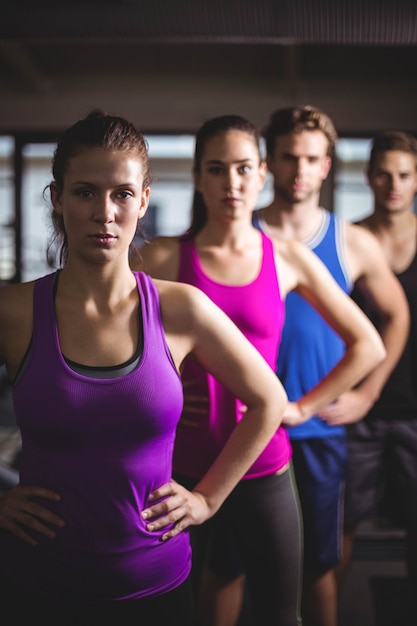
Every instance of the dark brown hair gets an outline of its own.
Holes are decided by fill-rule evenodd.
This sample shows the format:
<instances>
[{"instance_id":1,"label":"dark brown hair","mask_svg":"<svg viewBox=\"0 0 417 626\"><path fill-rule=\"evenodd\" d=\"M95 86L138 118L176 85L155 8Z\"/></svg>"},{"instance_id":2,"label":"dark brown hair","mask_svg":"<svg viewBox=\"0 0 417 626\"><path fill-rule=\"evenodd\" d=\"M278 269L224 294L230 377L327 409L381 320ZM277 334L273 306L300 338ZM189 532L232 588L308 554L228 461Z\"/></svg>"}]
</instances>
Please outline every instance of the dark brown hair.
<instances>
[{"instance_id":1,"label":"dark brown hair","mask_svg":"<svg viewBox=\"0 0 417 626\"><path fill-rule=\"evenodd\" d=\"M238 130L252 137L259 154L259 160L262 161L260 146L260 132L254 124L245 118L239 115L225 115L213 118L205 122L196 133L195 148L193 166L194 173L199 173L201 169L201 164L206 146L208 141L219 134L223 134L231 130ZM182 235L182 239L191 239L202 229L207 220L207 210L202 195L199 191L194 190L192 209L191 224L188 230Z\"/></svg>"},{"instance_id":2,"label":"dark brown hair","mask_svg":"<svg viewBox=\"0 0 417 626\"><path fill-rule=\"evenodd\" d=\"M111 151L129 152L137 156L142 161L143 189L147 188L151 181L147 143L143 135L132 123L121 117L108 115L100 110L95 109L84 118L80 120L66 130L57 144L52 161L52 169L53 181L47 188L54 183L59 193L63 190L65 174L70 160L85 148L100 148ZM52 215L53 234L48 246L48 262L53 265L52 260L55 256L54 251L56 250L60 265L65 264L67 258L68 246L67 236L62 217L53 210Z\"/></svg>"},{"instance_id":3,"label":"dark brown hair","mask_svg":"<svg viewBox=\"0 0 417 626\"><path fill-rule=\"evenodd\" d=\"M414 158L417 169L417 138L414 136L408 133L400 131L384 131L375 136L372 142L368 170L371 171L374 167L377 155L389 151L399 151L411 154Z\"/></svg>"},{"instance_id":4,"label":"dark brown hair","mask_svg":"<svg viewBox=\"0 0 417 626\"><path fill-rule=\"evenodd\" d=\"M274 151L276 137L286 135L290 133L300 133L304 131L314 131L319 130L324 134L328 141L328 147L327 154L331 155L338 137L335 127L330 117L322 111L316 107L310 106L295 106L297 107L279 109L272 113L268 124L263 131L263 135L266 141L266 146L267 154L272 156Z\"/></svg>"}]
</instances>

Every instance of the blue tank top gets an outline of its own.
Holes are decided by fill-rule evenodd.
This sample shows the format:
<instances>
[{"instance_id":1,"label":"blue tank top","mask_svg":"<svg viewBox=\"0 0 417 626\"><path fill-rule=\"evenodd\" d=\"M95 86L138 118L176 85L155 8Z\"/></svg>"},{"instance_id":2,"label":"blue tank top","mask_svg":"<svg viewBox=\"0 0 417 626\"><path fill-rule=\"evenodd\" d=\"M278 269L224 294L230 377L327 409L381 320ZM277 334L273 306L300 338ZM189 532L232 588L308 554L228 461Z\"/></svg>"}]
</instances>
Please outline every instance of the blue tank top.
<instances>
[{"instance_id":1,"label":"blue tank top","mask_svg":"<svg viewBox=\"0 0 417 626\"><path fill-rule=\"evenodd\" d=\"M296 293L291 291L286 298L286 313L277 365L277 373L284 386L290 401L296 401L321 381L345 353L345 343L306 300ZM321 227L312 239L305 243L322 261L345 293L350 293L352 286L344 260L342 234L342 223L339 218L322 209L324 213ZM343 426L329 426L317 416L313 417L298 426L288 428L290 439L324 438L345 432ZM259 229L263 226L255 214L254 223Z\"/></svg>"},{"instance_id":2,"label":"blue tank top","mask_svg":"<svg viewBox=\"0 0 417 626\"><path fill-rule=\"evenodd\" d=\"M25 367L13 389L14 408L22 436L20 479L22 484L45 486L62 494L60 503L45 502L45 506L64 518L66 523L53 540L38 536L39 545L35 549L7 532L0 532L0 567L4 574L37 593L83 601L114 601L138 598L168 592L183 582L190 572L191 556L188 533L182 533L166 542L161 542L161 532L148 533L140 513L148 504L148 493L171 479L174 438L183 403L182 385L170 355L162 325L158 292L152 280L143 273L136 273L143 328L143 350L137 366L128 374L117 378L98 379L80 374L69 367L61 353L54 305L53 284L55 273L37 280L34 287L33 337Z\"/></svg>"}]
</instances>

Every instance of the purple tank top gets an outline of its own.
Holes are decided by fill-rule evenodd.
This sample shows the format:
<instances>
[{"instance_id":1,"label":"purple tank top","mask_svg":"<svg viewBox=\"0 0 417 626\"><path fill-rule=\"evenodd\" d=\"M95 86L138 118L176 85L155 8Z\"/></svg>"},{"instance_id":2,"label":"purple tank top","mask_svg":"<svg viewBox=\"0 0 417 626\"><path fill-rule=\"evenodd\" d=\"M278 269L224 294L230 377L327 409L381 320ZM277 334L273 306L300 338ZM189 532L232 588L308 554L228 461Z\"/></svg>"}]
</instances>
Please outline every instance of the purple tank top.
<instances>
[{"instance_id":1,"label":"purple tank top","mask_svg":"<svg viewBox=\"0 0 417 626\"><path fill-rule=\"evenodd\" d=\"M136 273L143 325L143 351L139 363L129 374L118 378L95 379L76 373L66 364L60 349L54 305L53 287L54 273L35 282L33 332L31 348L24 369L13 390L14 406L22 437L20 476L22 484L45 486L59 492L63 498L59 504L47 502L46 506L66 519L66 527L58 530L54 541L40 537L36 549L6 532L0 533L0 569L20 584L49 597L63 597L84 600L108 601L138 598L170 591L183 582L190 572L191 556L188 533L183 533L165 542L160 542L161 532L148 533L139 513L147 506L149 492L171 479L174 438L183 403L182 385L166 344L160 311L159 296L153 281L143 273Z\"/></svg>"},{"instance_id":2,"label":"purple tank top","mask_svg":"<svg viewBox=\"0 0 417 626\"><path fill-rule=\"evenodd\" d=\"M261 232L263 255L261 270L255 280L248 284L237 286L221 284L208 277L203 270L193 240L180 242L180 262L177 280L197 286L204 292L227 314L262 355L270 366L275 371L277 357L285 311L278 284L272 242ZM236 424L241 418L241 402L222 386L196 362L189 358L185 362L182 377L186 396L198 397L200 401L191 403L201 409L198 413L188 409L186 404L178 427L174 453L174 471L182 475L194 478L200 478L218 455ZM254 478L278 472L291 458L291 449L286 429L280 427L268 445L243 478Z\"/></svg>"}]
</instances>

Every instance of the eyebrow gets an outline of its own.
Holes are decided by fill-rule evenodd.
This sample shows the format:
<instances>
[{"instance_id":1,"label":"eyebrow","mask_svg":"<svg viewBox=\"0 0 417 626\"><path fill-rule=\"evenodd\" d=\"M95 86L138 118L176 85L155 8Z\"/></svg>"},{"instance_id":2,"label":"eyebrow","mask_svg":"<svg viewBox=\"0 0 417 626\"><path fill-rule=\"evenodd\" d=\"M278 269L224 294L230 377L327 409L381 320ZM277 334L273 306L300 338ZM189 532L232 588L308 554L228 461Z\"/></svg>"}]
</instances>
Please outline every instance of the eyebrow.
<instances>
[{"instance_id":1,"label":"eyebrow","mask_svg":"<svg viewBox=\"0 0 417 626\"><path fill-rule=\"evenodd\" d=\"M234 164L241 164L249 162L256 162L256 160L252 158L244 158L246 159L242 159L231 162ZM213 159L206 161L206 165L217 164L223 165L222 164L226 163L226 162L216 159Z\"/></svg>"},{"instance_id":2,"label":"eyebrow","mask_svg":"<svg viewBox=\"0 0 417 626\"><path fill-rule=\"evenodd\" d=\"M377 167L375 171L377 172L375 173L381 173L385 174L392 175L394 174L388 169L383 167ZM397 172L400 175L413 175L415 170L411 169L403 169Z\"/></svg>"}]
</instances>

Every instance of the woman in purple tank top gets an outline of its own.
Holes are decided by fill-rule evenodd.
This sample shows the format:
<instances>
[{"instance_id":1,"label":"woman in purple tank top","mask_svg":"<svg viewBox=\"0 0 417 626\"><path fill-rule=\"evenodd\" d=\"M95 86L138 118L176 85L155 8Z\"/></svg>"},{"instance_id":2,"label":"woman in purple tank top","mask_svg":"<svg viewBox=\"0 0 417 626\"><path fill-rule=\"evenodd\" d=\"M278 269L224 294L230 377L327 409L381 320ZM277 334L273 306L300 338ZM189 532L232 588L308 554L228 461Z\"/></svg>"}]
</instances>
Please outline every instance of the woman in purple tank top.
<instances>
[{"instance_id":1,"label":"woman in purple tank top","mask_svg":"<svg viewBox=\"0 0 417 626\"><path fill-rule=\"evenodd\" d=\"M287 292L297 291L323 315L348 345L347 354L326 379L296 402L287 404L284 416L286 424L300 423L326 406L376 364L382 353L377 335L316 256L300 243L293 241L273 242L252 225L252 215L266 176L266 168L260 152L258 130L247 120L237 115L226 115L207 121L197 132L194 165L195 190L191 226L182 237L159 237L143 246L138 264L156 278L192 284L204 291L235 323L256 348L274 372L285 313L284 303ZM194 592L201 609L200 623L204 625L237 624L242 603L242 583L246 578L254 624L294 626L301 623L299 611L302 549L298 503L291 470L291 450L286 430L281 426L211 521L192 530ZM239 394L233 394L192 359L186 359L182 372L185 400L184 410L177 429L174 457L175 478L184 485L192 487L216 457L230 434L245 414L245 404Z\"/></svg>"},{"instance_id":2,"label":"woman in purple tank top","mask_svg":"<svg viewBox=\"0 0 417 626\"><path fill-rule=\"evenodd\" d=\"M57 145L52 164L53 179L49 186L60 268L32 282L4 286L0 291L0 362L5 363L13 389L14 408L22 439L18 485L0 495L0 588L2 613L18 624L24 623L27 612L47 626L83 624L139 624L195 626L190 579L191 554L188 527L201 524L213 516L277 431L286 405L286 394L269 366L223 311L194 286L152 279L142 272L132 272L129 251L139 222L147 210L150 186L147 146L141 133L127 120L95 111L69 128ZM247 406L243 419L236 426L218 455L189 490L172 479L172 460L176 428L184 404L180 373L182 364L190 355Z\"/></svg>"}]
</instances>

